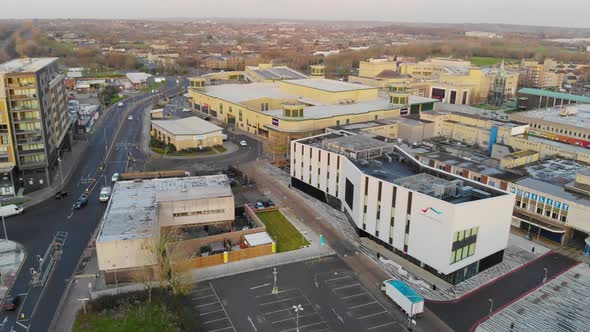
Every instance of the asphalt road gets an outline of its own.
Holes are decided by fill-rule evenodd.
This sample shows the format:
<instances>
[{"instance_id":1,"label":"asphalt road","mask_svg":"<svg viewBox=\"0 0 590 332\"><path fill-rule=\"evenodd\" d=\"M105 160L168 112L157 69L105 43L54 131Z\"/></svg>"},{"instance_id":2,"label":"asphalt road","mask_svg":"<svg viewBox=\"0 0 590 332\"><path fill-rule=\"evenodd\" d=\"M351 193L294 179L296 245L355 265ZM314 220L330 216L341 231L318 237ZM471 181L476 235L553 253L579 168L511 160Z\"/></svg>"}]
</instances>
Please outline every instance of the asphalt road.
<instances>
[{"instance_id":1,"label":"asphalt road","mask_svg":"<svg viewBox=\"0 0 590 332\"><path fill-rule=\"evenodd\" d=\"M7 232L10 240L21 243L27 251L27 257L10 294L21 294L21 311L1 312L0 321L4 322L0 331L25 331L27 327L31 331L47 331L70 277L72 276L79 260L102 216L106 205L98 202L99 189L104 183L104 175L109 183L112 173L125 171L128 151L140 155L141 151L132 145L122 148L116 144L131 142L138 144L141 131L141 117L144 109L150 105L150 101L141 98L151 95L143 94L135 97L139 102L132 106L130 100L126 101L124 107L114 107L109 111L105 112L103 121L89 137L89 145L71 178L64 186L69 195L61 200L49 199L27 210L24 215L6 218ZM54 234L59 231L67 233L62 252L47 282L44 287L30 287L31 277L30 268L38 268L37 255L43 255L52 241ZM122 126L103 174L97 168L105 156L105 142L110 145L113 141L117 127L122 122ZM88 188L92 188L88 205L80 210L72 210L72 203ZM160 90L165 94L177 93L176 82L172 80ZM134 107L132 112L135 120L128 120L122 115L129 107ZM89 181L90 177L96 179L96 185ZM25 314L25 319L20 318L19 314Z\"/></svg>"},{"instance_id":2,"label":"asphalt road","mask_svg":"<svg viewBox=\"0 0 590 332\"><path fill-rule=\"evenodd\" d=\"M525 267L510 274L462 298L458 301L450 302L427 302L426 306L436 314L452 328L458 332L469 331L479 319L483 318L488 314L492 304L489 300L490 298L493 302L492 312L514 301L525 293L541 284L547 267L547 278L549 279L572 267L577 261L557 253L552 252L538 259Z\"/></svg>"}]
</instances>

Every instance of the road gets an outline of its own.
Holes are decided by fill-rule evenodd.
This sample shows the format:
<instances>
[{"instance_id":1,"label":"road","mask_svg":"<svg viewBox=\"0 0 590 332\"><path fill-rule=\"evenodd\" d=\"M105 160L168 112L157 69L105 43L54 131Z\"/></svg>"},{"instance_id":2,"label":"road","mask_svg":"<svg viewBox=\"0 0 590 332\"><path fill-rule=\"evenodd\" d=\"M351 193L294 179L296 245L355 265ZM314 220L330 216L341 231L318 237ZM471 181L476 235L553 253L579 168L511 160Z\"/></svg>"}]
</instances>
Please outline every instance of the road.
<instances>
[{"instance_id":1,"label":"road","mask_svg":"<svg viewBox=\"0 0 590 332\"><path fill-rule=\"evenodd\" d=\"M6 219L7 232L10 236L10 240L21 243L27 251L27 257L15 281L11 294L21 294L21 304L18 311L0 313L0 321L5 322L1 326L0 331L47 331L59 302L80 258L99 222L107 205L98 202L99 191L105 180L109 182L112 173L125 171L128 152L141 157L141 152L137 147L141 130L141 118L144 110L157 95L141 94L134 97L137 102L133 105L129 99L123 107L114 107L104 113L104 119L89 138L89 144L71 178L63 185L69 196L61 200L49 199L27 210L25 214ZM31 287L31 268L38 269L39 264L36 255L43 256L52 241L56 232L60 232L65 238L61 253L44 286ZM72 204L86 189L90 190L89 204L80 210L72 210ZM166 95L180 92L175 80L170 80L167 85L161 88L162 93ZM105 146L112 147L104 173L97 169L105 156ZM135 120L127 120L124 114L129 109ZM115 141L115 133L120 123L121 129ZM121 145L121 143L134 142L130 145Z\"/></svg>"}]
</instances>

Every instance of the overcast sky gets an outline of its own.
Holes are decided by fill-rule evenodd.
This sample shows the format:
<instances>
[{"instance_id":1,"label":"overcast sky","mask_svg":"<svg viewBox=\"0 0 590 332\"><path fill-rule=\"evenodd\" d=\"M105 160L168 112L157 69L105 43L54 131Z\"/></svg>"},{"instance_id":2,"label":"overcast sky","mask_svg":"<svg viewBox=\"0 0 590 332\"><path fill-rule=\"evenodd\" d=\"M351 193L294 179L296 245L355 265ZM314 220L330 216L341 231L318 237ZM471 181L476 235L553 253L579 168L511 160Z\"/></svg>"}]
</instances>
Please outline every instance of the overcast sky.
<instances>
[{"instance_id":1,"label":"overcast sky","mask_svg":"<svg viewBox=\"0 0 590 332\"><path fill-rule=\"evenodd\" d=\"M351 20L372 20L406 22L475 23L500 23L576 27L590 28L590 0L388 0L1 0L0 18L125 18L210 17L262 18L308 19Z\"/></svg>"}]
</instances>

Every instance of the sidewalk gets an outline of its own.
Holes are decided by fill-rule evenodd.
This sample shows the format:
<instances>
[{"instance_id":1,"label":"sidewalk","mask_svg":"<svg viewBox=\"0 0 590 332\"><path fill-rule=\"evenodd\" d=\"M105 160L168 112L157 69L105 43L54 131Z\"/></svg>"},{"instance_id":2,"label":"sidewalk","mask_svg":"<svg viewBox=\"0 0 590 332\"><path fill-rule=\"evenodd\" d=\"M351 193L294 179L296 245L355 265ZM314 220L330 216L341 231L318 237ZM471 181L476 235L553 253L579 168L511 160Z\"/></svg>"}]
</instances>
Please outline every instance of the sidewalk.
<instances>
[{"instance_id":1,"label":"sidewalk","mask_svg":"<svg viewBox=\"0 0 590 332\"><path fill-rule=\"evenodd\" d=\"M62 164L63 182L64 184L68 182L73 174L75 169L77 166L89 143L85 141L74 141L71 151L65 151L62 155L63 160ZM59 169L54 175L52 182L54 185L33 192L20 197L22 197L28 200L21 205L25 208L29 208L53 196L58 191L62 188Z\"/></svg>"},{"instance_id":2,"label":"sidewalk","mask_svg":"<svg viewBox=\"0 0 590 332\"><path fill-rule=\"evenodd\" d=\"M9 294L18 273L26 257L26 254L23 247L19 244L12 241L0 240L0 271L1 275L0 280L0 306L4 301L5 297Z\"/></svg>"}]
</instances>

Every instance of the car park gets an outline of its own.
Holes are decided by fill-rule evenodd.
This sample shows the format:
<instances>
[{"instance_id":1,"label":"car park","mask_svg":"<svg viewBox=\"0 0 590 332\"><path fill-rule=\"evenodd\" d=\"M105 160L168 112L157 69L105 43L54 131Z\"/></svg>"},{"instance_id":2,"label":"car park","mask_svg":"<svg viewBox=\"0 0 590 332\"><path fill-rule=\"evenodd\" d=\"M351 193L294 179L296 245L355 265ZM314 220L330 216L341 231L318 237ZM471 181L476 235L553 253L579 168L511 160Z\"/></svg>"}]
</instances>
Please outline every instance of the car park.
<instances>
[{"instance_id":1,"label":"car park","mask_svg":"<svg viewBox=\"0 0 590 332\"><path fill-rule=\"evenodd\" d=\"M67 196L69 194L65 191L59 191L55 194L55 198L57 199L61 199Z\"/></svg>"}]
</instances>

